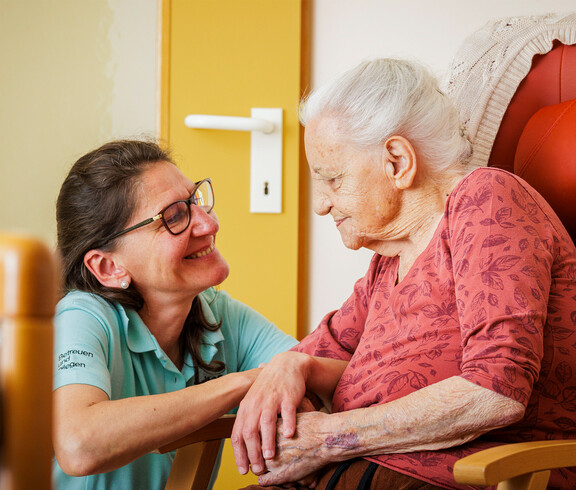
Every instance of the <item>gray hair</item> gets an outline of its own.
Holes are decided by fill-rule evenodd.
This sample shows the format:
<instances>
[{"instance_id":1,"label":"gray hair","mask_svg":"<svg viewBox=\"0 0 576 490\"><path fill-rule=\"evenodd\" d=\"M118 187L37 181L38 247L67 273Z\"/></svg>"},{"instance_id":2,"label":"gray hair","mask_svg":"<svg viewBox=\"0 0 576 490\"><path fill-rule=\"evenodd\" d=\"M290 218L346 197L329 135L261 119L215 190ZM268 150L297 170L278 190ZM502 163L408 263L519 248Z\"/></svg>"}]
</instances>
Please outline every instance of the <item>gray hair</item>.
<instances>
[{"instance_id":1,"label":"gray hair","mask_svg":"<svg viewBox=\"0 0 576 490\"><path fill-rule=\"evenodd\" d=\"M392 59L377 59L362 63L314 91L302 100L299 114L302 125L319 116L326 115L338 118L343 132L351 143L363 147L376 146L392 135L400 135L409 140L420 158L424 160L433 178L439 178L446 171L464 174L467 170L465 164L471 157L472 147L460 125L458 112L448 97L440 91L438 81L425 66L415 62Z\"/></svg>"}]
</instances>

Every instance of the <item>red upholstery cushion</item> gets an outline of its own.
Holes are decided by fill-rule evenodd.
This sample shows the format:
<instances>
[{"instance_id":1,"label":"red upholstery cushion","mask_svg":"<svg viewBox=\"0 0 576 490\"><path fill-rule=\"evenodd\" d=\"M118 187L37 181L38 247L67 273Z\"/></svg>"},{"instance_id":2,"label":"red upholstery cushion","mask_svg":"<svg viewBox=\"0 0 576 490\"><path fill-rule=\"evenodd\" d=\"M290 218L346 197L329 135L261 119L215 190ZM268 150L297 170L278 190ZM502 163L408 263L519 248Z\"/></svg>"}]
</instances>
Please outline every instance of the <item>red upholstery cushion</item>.
<instances>
[{"instance_id":1,"label":"red upholstery cushion","mask_svg":"<svg viewBox=\"0 0 576 490\"><path fill-rule=\"evenodd\" d=\"M488 165L512 171L515 150L522 131L531 116L543 107L576 98L576 45L570 45L556 44L551 51L546 54L535 56L530 71L518 87L504 115L497 135L494 142Z\"/></svg>"},{"instance_id":2,"label":"red upholstery cushion","mask_svg":"<svg viewBox=\"0 0 576 490\"><path fill-rule=\"evenodd\" d=\"M563 222L576 243L576 98L562 103L542 108L532 116L526 125L519 140L514 161L514 172L526 180L546 198Z\"/></svg>"}]
</instances>

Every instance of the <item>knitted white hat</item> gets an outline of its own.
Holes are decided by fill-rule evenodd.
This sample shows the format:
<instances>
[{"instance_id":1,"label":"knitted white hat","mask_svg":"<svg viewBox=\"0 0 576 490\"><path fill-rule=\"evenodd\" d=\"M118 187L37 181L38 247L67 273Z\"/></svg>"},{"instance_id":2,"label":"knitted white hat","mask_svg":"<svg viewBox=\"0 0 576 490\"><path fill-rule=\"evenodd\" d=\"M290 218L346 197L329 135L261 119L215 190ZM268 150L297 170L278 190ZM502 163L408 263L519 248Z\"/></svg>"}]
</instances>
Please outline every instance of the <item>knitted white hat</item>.
<instances>
[{"instance_id":1,"label":"knitted white hat","mask_svg":"<svg viewBox=\"0 0 576 490\"><path fill-rule=\"evenodd\" d=\"M552 49L554 39L567 45L576 44L576 13L573 14L549 14L537 16L517 17L502 19L490 22L467 38L456 55L453 61L449 78L444 85L444 90L455 102L460 112L463 125L473 145L474 153L471 161L471 165L482 166L487 165L491 150L503 116L518 86L530 70L534 55L547 53Z\"/></svg>"}]
</instances>

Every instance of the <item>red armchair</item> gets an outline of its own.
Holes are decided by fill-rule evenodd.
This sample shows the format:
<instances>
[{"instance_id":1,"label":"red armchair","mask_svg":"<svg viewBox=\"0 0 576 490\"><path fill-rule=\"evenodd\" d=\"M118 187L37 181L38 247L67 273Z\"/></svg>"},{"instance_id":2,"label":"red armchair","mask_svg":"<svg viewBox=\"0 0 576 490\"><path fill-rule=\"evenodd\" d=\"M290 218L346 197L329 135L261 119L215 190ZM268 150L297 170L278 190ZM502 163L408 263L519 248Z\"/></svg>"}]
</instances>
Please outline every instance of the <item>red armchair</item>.
<instances>
[{"instance_id":1,"label":"red armchair","mask_svg":"<svg viewBox=\"0 0 576 490\"><path fill-rule=\"evenodd\" d=\"M576 46L557 43L548 54L535 56L531 70L518 87L503 117L487 164L513 172L525 179L545 197L561 219L572 238L576 243ZM538 441L505 445L482 451L458 461L454 468L454 477L459 483L472 485L489 486L498 484L498 490L546 490L551 469L576 466L576 439L561 441Z\"/></svg>"}]
</instances>

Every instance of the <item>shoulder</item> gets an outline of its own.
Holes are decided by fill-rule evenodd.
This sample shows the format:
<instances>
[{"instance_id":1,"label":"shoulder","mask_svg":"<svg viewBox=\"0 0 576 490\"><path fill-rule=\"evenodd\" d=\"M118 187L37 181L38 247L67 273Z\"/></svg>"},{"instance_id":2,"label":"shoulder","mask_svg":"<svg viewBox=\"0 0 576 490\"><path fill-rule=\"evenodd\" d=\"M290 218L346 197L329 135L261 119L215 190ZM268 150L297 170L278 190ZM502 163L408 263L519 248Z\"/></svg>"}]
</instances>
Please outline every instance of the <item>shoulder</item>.
<instances>
[{"instance_id":1,"label":"shoulder","mask_svg":"<svg viewBox=\"0 0 576 490\"><path fill-rule=\"evenodd\" d=\"M532 215L541 212L546 215L553 214L549 205L536 190L520 177L502 169L490 167L483 167L475 170L464 177L456 186L448 198L447 205L448 214L455 215L463 214L467 216L483 208L487 210L494 207L518 212L523 214L527 213Z\"/></svg>"},{"instance_id":2,"label":"shoulder","mask_svg":"<svg viewBox=\"0 0 576 490\"><path fill-rule=\"evenodd\" d=\"M220 323L221 330L224 336L233 335L231 336L259 335L266 333L281 332L273 323L257 311L248 305L231 297L226 291L218 290L211 288L198 295L202 301L203 311L209 321L213 323Z\"/></svg>"},{"instance_id":3,"label":"shoulder","mask_svg":"<svg viewBox=\"0 0 576 490\"><path fill-rule=\"evenodd\" d=\"M488 185L491 186L498 184L505 187L510 184L521 180L519 177L507 171L498 168L490 167L481 167L474 170L463 177L453 190L452 195L458 195L474 193Z\"/></svg>"},{"instance_id":4,"label":"shoulder","mask_svg":"<svg viewBox=\"0 0 576 490\"><path fill-rule=\"evenodd\" d=\"M450 195L450 199L466 196L477 199L481 199L493 194L508 194L513 197L523 195L537 201L543 199L535 189L522 178L512 173L505 170L493 167L482 167L474 170L465 176L456 186Z\"/></svg>"},{"instance_id":5,"label":"shoulder","mask_svg":"<svg viewBox=\"0 0 576 490\"><path fill-rule=\"evenodd\" d=\"M116 325L123 323L123 318L128 318L124 309L120 304L108 301L95 294L79 291L72 291L60 300L56 307L56 325L66 323L65 318L78 318L79 315L85 318L91 317L99 323L105 326Z\"/></svg>"},{"instance_id":6,"label":"shoulder","mask_svg":"<svg viewBox=\"0 0 576 490\"><path fill-rule=\"evenodd\" d=\"M71 310L83 310L88 312L92 312L96 314L104 315L108 314L116 308L121 306L115 303L112 303L95 294L81 291L71 291L64 296L58 303L56 307L56 314Z\"/></svg>"}]
</instances>

